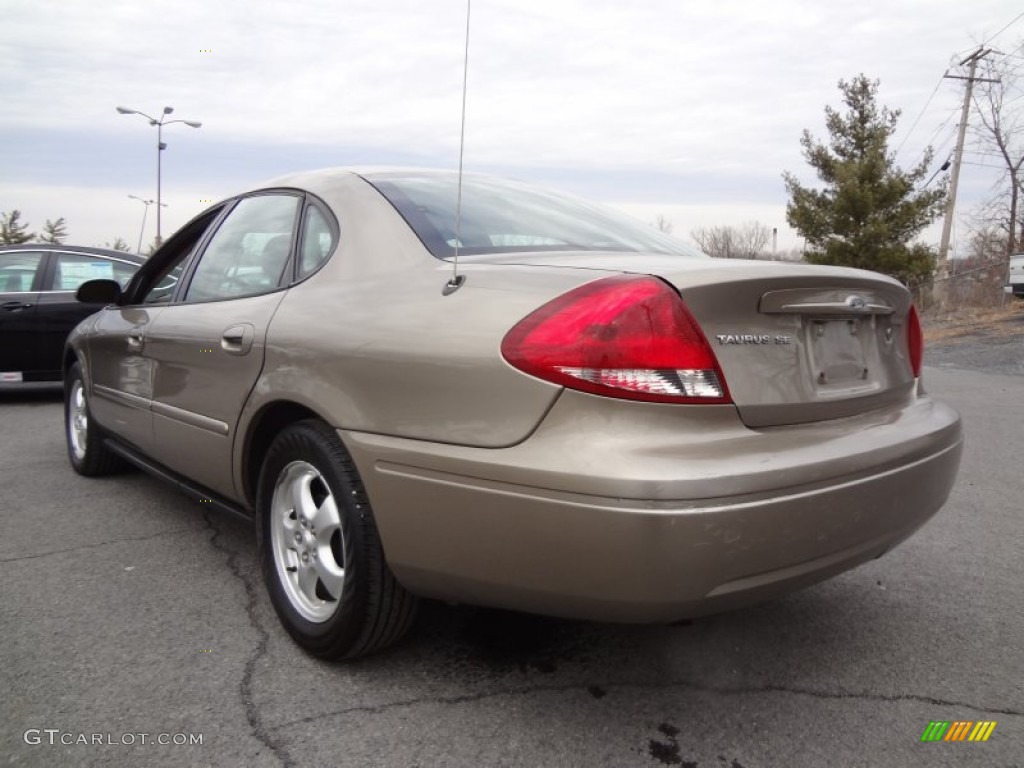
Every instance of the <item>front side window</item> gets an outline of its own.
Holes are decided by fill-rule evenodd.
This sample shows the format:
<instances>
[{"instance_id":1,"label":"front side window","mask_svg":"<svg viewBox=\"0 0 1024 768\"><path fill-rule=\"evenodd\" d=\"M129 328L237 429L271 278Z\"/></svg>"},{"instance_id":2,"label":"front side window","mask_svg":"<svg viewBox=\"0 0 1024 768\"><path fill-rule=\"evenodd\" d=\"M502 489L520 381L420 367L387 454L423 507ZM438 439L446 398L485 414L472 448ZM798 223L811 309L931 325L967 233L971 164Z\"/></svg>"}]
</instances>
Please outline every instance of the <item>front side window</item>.
<instances>
[{"instance_id":1,"label":"front side window","mask_svg":"<svg viewBox=\"0 0 1024 768\"><path fill-rule=\"evenodd\" d=\"M692 258L707 257L685 243L625 215L576 198L519 182L470 174L463 178L459 232L456 237L458 175L443 173L383 172L364 176L395 208L436 258L448 258L454 255L456 243L461 255L549 251L607 251L666 254Z\"/></svg>"},{"instance_id":2,"label":"front side window","mask_svg":"<svg viewBox=\"0 0 1024 768\"><path fill-rule=\"evenodd\" d=\"M206 247L193 274L185 296L186 302L220 300L267 292L281 285L290 254L297 211L300 204L300 198L290 195L261 195L242 199L228 215Z\"/></svg>"},{"instance_id":3,"label":"front side window","mask_svg":"<svg viewBox=\"0 0 1024 768\"><path fill-rule=\"evenodd\" d=\"M0 254L0 293L8 293L27 292L31 291L37 272L44 256L44 252L26 251Z\"/></svg>"},{"instance_id":4,"label":"front side window","mask_svg":"<svg viewBox=\"0 0 1024 768\"><path fill-rule=\"evenodd\" d=\"M184 268L185 258L190 254L186 252L180 261L173 263L170 268L164 271L150 289L145 294L142 300L144 304L170 303Z\"/></svg>"},{"instance_id":5,"label":"front side window","mask_svg":"<svg viewBox=\"0 0 1024 768\"><path fill-rule=\"evenodd\" d=\"M75 291L84 282L94 279L105 279L116 280L123 288L137 269L137 266L101 257L81 254L58 253L56 257L56 264L51 291Z\"/></svg>"},{"instance_id":6,"label":"front side window","mask_svg":"<svg viewBox=\"0 0 1024 768\"><path fill-rule=\"evenodd\" d=\"M178 284L185 269L197 247L223 210L222 204L205 212L188 223L159 248L139 270L127 288L124 305L172 303L177 293Z\"/></svg>"}]
</instances>

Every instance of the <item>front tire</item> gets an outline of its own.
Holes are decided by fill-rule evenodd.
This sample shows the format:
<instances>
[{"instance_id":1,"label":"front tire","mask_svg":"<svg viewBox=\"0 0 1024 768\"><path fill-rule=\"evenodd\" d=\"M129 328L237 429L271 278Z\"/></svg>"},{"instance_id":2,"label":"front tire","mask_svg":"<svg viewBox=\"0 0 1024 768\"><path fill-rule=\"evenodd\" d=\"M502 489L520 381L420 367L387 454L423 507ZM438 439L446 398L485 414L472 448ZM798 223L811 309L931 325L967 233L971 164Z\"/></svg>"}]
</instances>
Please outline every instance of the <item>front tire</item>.
<instances>
[{"instance_id":1,"label":"front tire","mask_svg":"<svg viewBox=\"0 0 1024 768\"><path fill-rule=\"evenodd\" d=\"M370 505L354 464L335 432L321 421L309 420L290 425L276 437L267 452L260 475L257 500L259 557L270 598L283 625L297 643L312 654L325 659L353 658L378 651L398 640L407 631L414 617L417 601L397 581L387 566Z\"/></svg>"},{"instance_id":2,"label":"front tire","mask_svg":"<svg viewBox=\"0 0 1024 768\"><path fill-rule=\"evenodd\" d=\"M70 367L65 380L64 399L65 434L70 463L76 472L84 476L99 476L113 473L124 469L124 462L103 444L100 430L91 419L81 365L77 362Z\"/></svg>"}]
</instances>

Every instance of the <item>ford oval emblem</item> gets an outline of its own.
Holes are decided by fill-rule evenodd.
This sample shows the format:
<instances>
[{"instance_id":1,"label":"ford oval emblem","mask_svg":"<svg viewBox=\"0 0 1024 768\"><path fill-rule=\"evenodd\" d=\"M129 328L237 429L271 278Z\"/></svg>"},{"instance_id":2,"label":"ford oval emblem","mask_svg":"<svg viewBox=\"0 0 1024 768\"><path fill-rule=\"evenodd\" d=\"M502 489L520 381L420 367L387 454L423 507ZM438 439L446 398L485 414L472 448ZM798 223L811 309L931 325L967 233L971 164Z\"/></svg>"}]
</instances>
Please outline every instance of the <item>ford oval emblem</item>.
<instances>
[{"instance_id":1,"label":"ford oval emblem","mask_svg":"<svg viewBox=\"0 0 1024 768\"><path fill-rule=\"evenodd\" d=\"M856 295L852 295L846 298L846 305L853 309L865 309L867 306L867 302L863 297Z\"/></svg>"}]
</instances>

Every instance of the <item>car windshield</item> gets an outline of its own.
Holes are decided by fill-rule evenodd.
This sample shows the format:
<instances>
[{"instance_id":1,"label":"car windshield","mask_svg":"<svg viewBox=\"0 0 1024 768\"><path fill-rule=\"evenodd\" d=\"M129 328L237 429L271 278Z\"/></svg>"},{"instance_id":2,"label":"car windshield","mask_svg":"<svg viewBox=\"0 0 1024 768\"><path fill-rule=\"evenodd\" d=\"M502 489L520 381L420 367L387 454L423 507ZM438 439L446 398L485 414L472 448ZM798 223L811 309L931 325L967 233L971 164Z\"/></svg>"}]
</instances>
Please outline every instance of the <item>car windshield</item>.
<instances>
[{"instance_id":1,"label":"car windshield","mask_svg":"<svg viewBox=\"0 0 1024 768\"><path fill-rule=\"evenodd\" d=\"M608 251L667 254L695 258L706 258L700 251L637 220L579 199L515 181L472 175L463 176L458 252L460 256L540 251ZM442 259L454 256L456 241L456 205L458 193L458 176L453 173L384 172L364 176L399 212L434 256Z\"/></svg>"}]
</instances>

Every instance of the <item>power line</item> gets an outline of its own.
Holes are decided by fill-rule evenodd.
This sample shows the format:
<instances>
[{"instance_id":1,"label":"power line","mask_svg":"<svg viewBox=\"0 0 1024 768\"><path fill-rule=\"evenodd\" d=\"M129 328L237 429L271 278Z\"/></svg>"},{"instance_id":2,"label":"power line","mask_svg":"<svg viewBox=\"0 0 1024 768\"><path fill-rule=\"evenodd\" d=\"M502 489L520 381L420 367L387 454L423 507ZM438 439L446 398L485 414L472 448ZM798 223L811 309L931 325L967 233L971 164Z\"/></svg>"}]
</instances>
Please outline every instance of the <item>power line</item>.
<instances>
[{"instance_id":1,"label":"power line","mask_svg":"<svg viewBox=\"0 0 1024 768\"><path fill-rule=\"evenodd\" d=\"M960 162L962 162L966 165L973 165L979 168L1001 168L1006 170L1006 166L1002 165L998 163L994 164L988 163L979 163L972 160L965 160Z\"/></svg>"},{"instance_id":2,"label":"power line","mask_svg":"<svg viewBox=\"0 0 1024 768\"><path fill-rule=\"evenodd\" d=\"M932 175L918 191L925 190L938 175L940 173L948 168L950 164L950 160L947 159L947 161L935 171Z\"/></svg>"},{"instance_id":3,"label":"power line","mask_svg":"<svg viewBox=\"0 0 1024 768\"><path fill-rule=\"evenodd\" d=\"M894 159L898 158L900 152L907 142L930 105L943 81L948 74L948 70L939 79L929 97L908 130L903 139L897 147L893 155ZM986 41L985 45L999 35L1019 20L1024 17L1022 12ZM922 158L927 148L950 118L948 116L945 122L936 130L931 139L926 143L915 164ZM1003 54L1011 57L1024 48L1024 42L1009 54ZM956 113L960 107L952 109L951 115Z\"/></svg>"},{"instance_id":4,"label":"power line","mask_svg":"<svg viewBox=\"0 0 1024 768\"><path fill-rule=\"evenodd\" d=\"M955 117L960 110L959 105L950 110L944 121L938 125L926 144L926 145L931 144L940 133L943 130L948 126L953 117Z\"/></svg>"},{"instance_id":5,"label":"power line","mask_svg":"<svg viewBox=\"0 0 1024 768\"><path fill-rule=\"evenodd\" d=\"M998 31L983 42L978 45L959 51L953 56L956 58L962 56L969 51L973 50L978 47L983 47L987 45L1018 21L1024 18L1024 13L1019 14ZM1015 50L1020 50L1022 46Z\"/></svg>"},{"instance_id":6,"label":"power line","mask_svg":"<svg viewBox=\"0 0 1024 768\"><path fill-rule=\"evenodd\" d=\"M971 161L963 160L961 164L987 169L998 169L1002 166L995 164L980 163Z\"/></svg>"},{"instance_id":7,"label":"power line","mask_svg":"<svg viewBox=\"0 0 1024 768\"><path fill-rule=\"evenodd\" d=\"M947 136L939 146L933 147L933 143L942 130L946 128L953 116L962 109L958 106L952 110L946 118L936 129L928 140L923 146L911 167L916 167L924 158L929 147L933 148L934 155L941 155L944 148L952 138L955 133L955 130Z\"/></svg>"},{"instance_id":8,"label":"power line","mask_svg":"<svg viewBox=\"0 0 1024 768\"><path fill-rule=\"evenodd\" d=\"M947 147L954 137L957 132L954 130L948 134L945 140L933 150L935 156L941 156L946 147ZM923 159L923 152L922 157Z\"/></svg>"},{"instance_id":9,"label":"power line","mask_svg":"<svg viewBox=\"0 0 1024 768\"><path fill-rule=\"evenodd\" d=\"M945 77L945 73L940 77L927 101L914 121L904 138L894 152L894 159L898 157L899 153L911 135L935 96Z\"/></svg>"},{"instance_id":10,"label":"power line","mask_svg":"<svg viewBox=\"0 0 1024 768\"><path fill-rule=\"evenodd\" d=\"M941 172L949 169L952 163L952 154L949 154L946 160L919 189L919 191L927 188ZM956 132L952 131L938 148L934 150L934 154L942 157L943 151L952 139ZM916 167L922 160L927 149L927 145L919 157L917 161L912 167Z\"/></svg>"},{"instance_id":11,"label":"power line","mask_svg":"<svg viewBox=\"0 0 1024 768\"><path fill-rule=\"evenodd\" d=\"M1024 18L1024 12L1022 12L1008 23L1002 28L997 32L986 40L985 42L980 45L984 46L987 45L993 40L1022 18Z\"/></svg>"}]
</instances>

